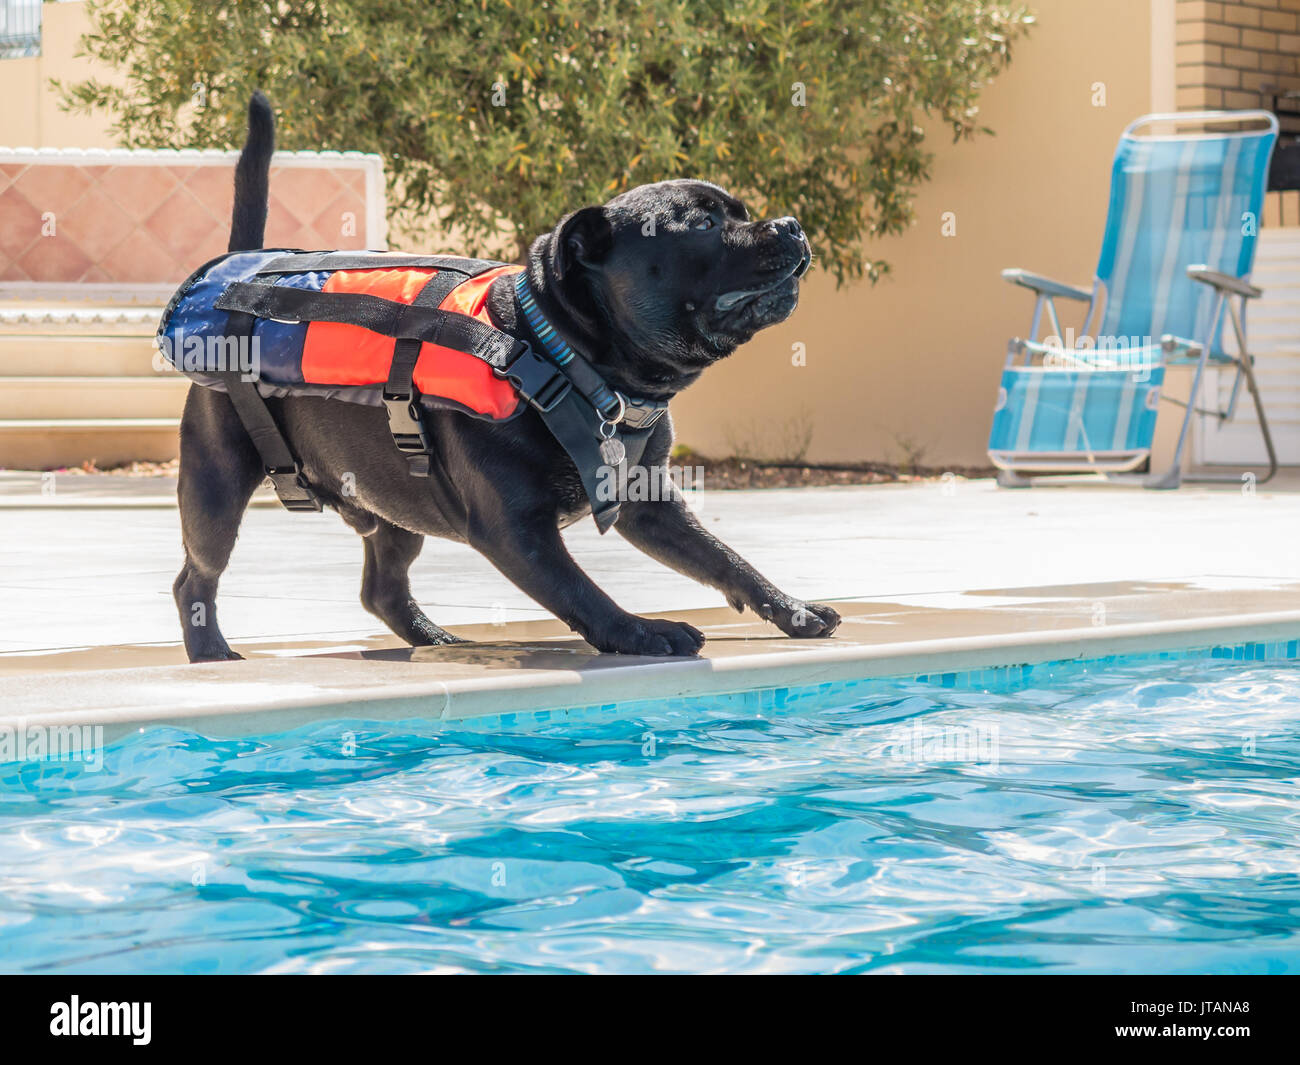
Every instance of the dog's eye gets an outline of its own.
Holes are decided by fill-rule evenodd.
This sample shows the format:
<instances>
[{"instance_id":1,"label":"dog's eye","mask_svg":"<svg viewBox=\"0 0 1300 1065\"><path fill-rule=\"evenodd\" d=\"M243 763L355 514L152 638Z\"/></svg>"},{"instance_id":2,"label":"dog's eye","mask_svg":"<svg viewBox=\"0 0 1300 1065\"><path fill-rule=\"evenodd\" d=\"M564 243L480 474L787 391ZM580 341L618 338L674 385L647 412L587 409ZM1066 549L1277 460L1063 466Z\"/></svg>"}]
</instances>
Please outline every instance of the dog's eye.
<instances>
[{"instance_id":1,"label":"dog's eye","mask_svg":"<svg viewBox=\"0 0 1300 1065\"><path fill-rule=\"evenodd\" d=\"M692 228L696 230L708 230L713 228L715 224L714 220L710 217L705 217L694 223Z\"/></svg>"}]
</instances>

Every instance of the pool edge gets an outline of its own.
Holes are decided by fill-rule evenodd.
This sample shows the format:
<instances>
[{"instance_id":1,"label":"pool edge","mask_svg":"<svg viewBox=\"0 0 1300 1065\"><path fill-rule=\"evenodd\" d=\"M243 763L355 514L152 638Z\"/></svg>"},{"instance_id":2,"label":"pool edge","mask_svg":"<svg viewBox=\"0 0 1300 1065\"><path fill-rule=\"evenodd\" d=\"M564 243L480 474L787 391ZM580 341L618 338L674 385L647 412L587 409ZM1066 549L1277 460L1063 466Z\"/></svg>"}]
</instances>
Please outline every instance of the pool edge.
<instances>
[{"instance_id":1,"label":"pool edge","mask_svg":"<svg viewBox=\"0 0 1300 1065\"><path fill-rule=\"evenodd\" d=\"M0 710L0 728L102 725L109 740L143 726L174 726L218 737L276 732L339 718L375 720L421 719L444 722L597 709L617 713L620 705L658 700L788 692L851 681L935 678L1013 667L1099 660L1117 656L1291 643L1300 638L1300 609L1230 616L1179 618L1028 633L1003 633L873 646L827 642L779 641L783 649L715 659L634 662L587 670L533 670L475 678L403 680L401 663L372 664L388 676L367 688L334 688L312 680L313 665L320 673L322 658L269 659L209 666L153 666L122 670L24 676L19 704ZM81 689L110 692L113 705L66 705Z\"/></svg>"}]
</instances>

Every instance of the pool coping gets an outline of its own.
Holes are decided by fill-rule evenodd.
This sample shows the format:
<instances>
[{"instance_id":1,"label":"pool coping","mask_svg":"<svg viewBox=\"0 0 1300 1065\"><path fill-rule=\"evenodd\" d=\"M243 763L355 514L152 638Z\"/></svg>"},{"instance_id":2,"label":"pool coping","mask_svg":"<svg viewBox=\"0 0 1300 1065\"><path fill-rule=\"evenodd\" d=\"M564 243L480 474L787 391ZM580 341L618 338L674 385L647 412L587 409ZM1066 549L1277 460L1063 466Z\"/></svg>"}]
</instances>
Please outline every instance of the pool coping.
<instances>
[{"instance_id":1,"label":"pool coping","mask_svg":"<svg viewBox=\"0 0 1300 1065\"><path fill-rule=\"evenodd\" d=\"M574 651L572 638L506 639L497 646L537 655L580 654L577 668L535 668L524 665L476 676L439 676L438 658L378 659L353 652L251 659L242 662L27 674L6 679L12 690L0 712L0 729L99 725L110 739L144 726L174 726L217 737L277 732L334 719L455 721L604 709L613 713L627 704L751 693L779 699L792 693L852 681L925 678L938 679L1009 667L1103 659L1115 656L1293 642L1300 638L1299 608L1127 622L870 644L829 641L762 640L775 646L719 657L684 660L628 659ZM1291 603L1300 600L1280 589L1275 594Z\"/></svg>"}]
</instances>

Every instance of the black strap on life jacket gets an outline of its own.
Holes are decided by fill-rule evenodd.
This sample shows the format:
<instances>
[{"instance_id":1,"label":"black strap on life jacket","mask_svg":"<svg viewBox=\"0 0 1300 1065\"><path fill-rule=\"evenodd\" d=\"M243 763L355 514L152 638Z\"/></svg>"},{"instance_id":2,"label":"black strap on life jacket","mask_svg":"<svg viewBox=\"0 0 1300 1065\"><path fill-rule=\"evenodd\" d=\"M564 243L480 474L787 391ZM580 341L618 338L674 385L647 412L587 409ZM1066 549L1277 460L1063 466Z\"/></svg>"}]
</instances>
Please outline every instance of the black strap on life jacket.
<instances>
[{"instance_id":1,"label":"black strap on life jacket","mask_svg":"<svg viewBox=\"0 0 1300 1065\"><path fill-rule=\"evenodd\" d=\"M422 348L423 341L409 337L397 337L389 372L381 396L387 411L390 432L396 446L406 457L410 476L428 477L430 469L430 445L413 376ZM437 257L441 265L416 296L411 305L423 308L438 308L454 289L467 280L499 265L485 260L457 260ZM426 258L420 265L432 265ZM326 255L326 259L334 263L333 256Z\"/></svg>"},{"instance_id":2,"label":"black strap on life jacket","mask_svg":"<svg viewBox=\"0 0 1300 1065\"><path fill-rule=\"evenodd\" d=\"M253 381L245 378L239 370L228 370L216 375L222 379L236 412L260 456L265 474L269 478L280 501L290 511L322 511L322 503L303 478L301 467L289 447L265 402ZM227 317L226 336L251 338L257 319L252 315L235 312Z\"/></svg>"},{"instance_id":3,"label":"black strap on life jacket","mask_svg":"<svg viewBox=\"0 0 1300 1065\"><path fill-rule=\"evenodd\" d=\"M213 305L218 309L243 312L259 318L301 323L322 322L350 324L393 338L406 338L453 348L474 355L495 368L508 364L521 342L473 317L436 308L402 303L363 293L338 293L311 291L283 286L243 281L231 283Z\"/></svg>"},{"instance_id":4,"label":"black strap on life jacket","mask_svg":"<svg viewBox=\"0 0 1300 1065\"><path fill-rule=\"evenodd\" d=\"M492 260L469 259L446 256L427 256L374 252L333 251L329 252L290 252L271 260L258 269L255 276L265 276L327 271L370 269L408 269L428 268L459 273L467 277L473 277L503 264Z\"/></svg>"},{"instance_id":5,"label":"black strap on life jacket","mask_svg":"<svg viewBox=\"0 0 1300 1065\"><path fill-rule=\"evenodd\" d=\"M413 375L424 341L474 354L495 369L507 365L517 353L518 341L472 317L438 308L452 290L469 278L501 264L484 261L328 253L286 255L271 261L261 274L347 268L369 268L398 265L390 260L401 258L404 266L450 263L432 276L412 303L406 304L366 294L312 291L254 281L232 283L214 304L218 308L264 318L305 323L320 321L356 325L395 339L393 356L382 394L394 443L407 459L410 475L424 478L429 472L429 443Z\"/></svg>"}]
</instances>

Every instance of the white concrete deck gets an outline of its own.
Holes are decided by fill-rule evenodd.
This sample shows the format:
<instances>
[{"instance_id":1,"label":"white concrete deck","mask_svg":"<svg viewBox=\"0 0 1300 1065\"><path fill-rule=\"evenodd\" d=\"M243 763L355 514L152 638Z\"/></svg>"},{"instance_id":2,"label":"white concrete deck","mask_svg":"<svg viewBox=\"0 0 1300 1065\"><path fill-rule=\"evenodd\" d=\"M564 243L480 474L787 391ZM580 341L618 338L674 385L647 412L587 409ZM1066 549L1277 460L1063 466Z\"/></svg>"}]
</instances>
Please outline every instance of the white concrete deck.
<instances>
[{"instance_id":1,"label":"white concrete deck","mask_svg":"<svg viewBox=\"0 0 1300 1065\"><path fill-rule=\"evenodd\" d=\"M335 515L292 515L273 505L251 508L218 601L224 633L250 662L185 667L169 586L181 561L177 520L167 481L61 475L48 496L38 475L2 474L0 494L5 550L0 558L0 683L7 691L0 717L103 713L113 720L164 720L292 705L302 712L393 695L392 713L426 705L431 717L445 712L448 690L480 692L456 712L487 713L483 691L530 688L535 706L588 705L638 697L782 684L943 668L946 655L963 668L1134 649L1300 636L1300 494L1288 490L1193 487L1162 493L1094 485L1007 492L986 481L703 494L702 520L782 587L807 599L844 601L848 621L834 641L790 641L726 612L699 617L716 635L705 662L655 663L599 658L555 624L518 626L548 618L468 547L430 540L413 570L415 594L433 619L493 647L420 651L413 657L358 604L362 546ZM601 538L588 521L567 532L571 551L598 583L628 609L657 614L720 606L720 596L664 569L612 534Z\"/></svg>"}]
</instances>

